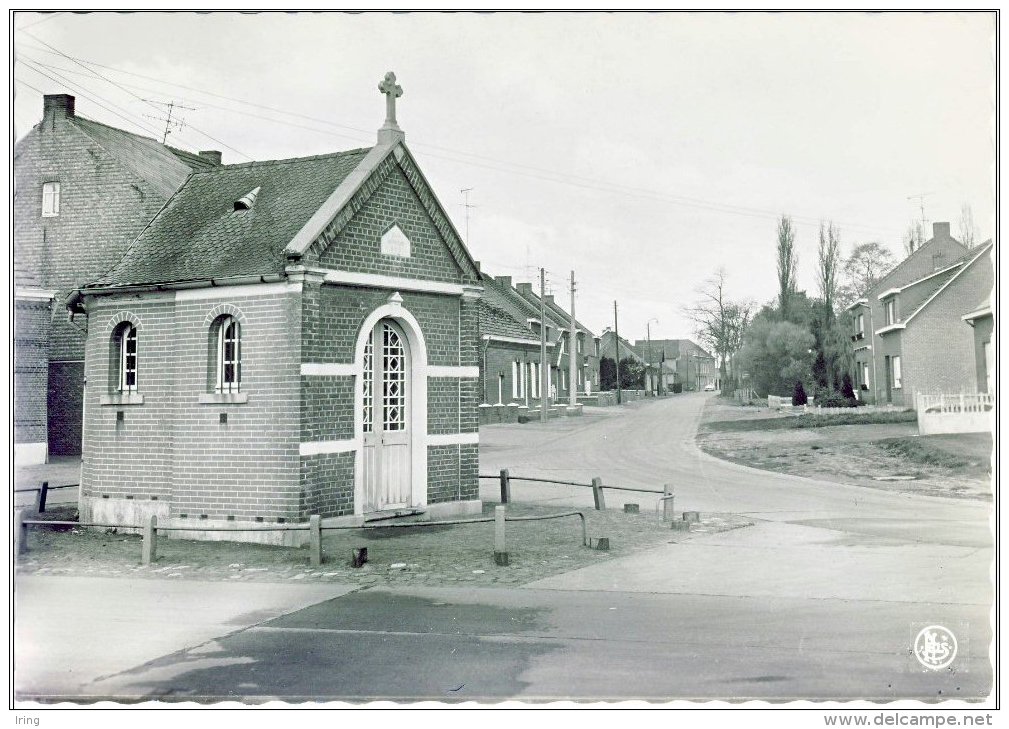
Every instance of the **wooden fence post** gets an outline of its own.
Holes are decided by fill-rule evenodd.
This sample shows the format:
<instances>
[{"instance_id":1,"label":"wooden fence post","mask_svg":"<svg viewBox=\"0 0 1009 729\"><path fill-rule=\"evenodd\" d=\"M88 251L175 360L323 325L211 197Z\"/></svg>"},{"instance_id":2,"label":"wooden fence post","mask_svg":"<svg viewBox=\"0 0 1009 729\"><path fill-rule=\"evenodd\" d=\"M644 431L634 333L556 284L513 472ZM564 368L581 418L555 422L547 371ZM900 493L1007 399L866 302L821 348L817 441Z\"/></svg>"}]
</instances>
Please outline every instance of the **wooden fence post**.
<instances>
[{"instance_id":1,"label":"wooden fence post","mask_svg":"<svg viewBox=\"0 0 1009 729\"><path fill-rule=\"evenodd\" d=\"M15 509L15 526L16 554L19 555L26 553L28 551L27 538L27 527L24 523L24 516L23 509Z\"/></svg>"},{"instance_id":2,"label":"wooden fence post","mask_svg":"<svg viewBox=\"0 0 1009 729\"><path fill-rule=\"evenodd\" d=\"M505 523L506 507L502 505L495 506L495 537L494 556L495 564L499 566L508 566L509 562L509 557L506 544L505 529Z\"/></svg>"},{"instance_id":3,"label":"wooden fence post","mask_svg":"<svg viewBox=\"0 0 1009 729\"><path fill-rule=\"evenodd\" d=\"M508 469L501 469L500 474L501 504L506 504L511 501L510 494L510 478Z\"/></svg>"},{"instance_id":4,"label":"wooden fence post","mask_svg":"<svg viewBox=\"0 0 1009 729\"><path fill-rule=\"evenodd\" d=\"M156 543L157 539L157 520L156 515L150 515L144 525L143 533L142 554L142 565L149 565L156 561L157 557L157 547Z\"/></svg>"},{"instance_id":5,"label":"wooden fence post","mask_svg":"<svg viewBox=\"0 0 1009 729\"><path fill-rule=\"evenodd\" d=\"M321 519L319 515L310 515L310 562L311 566L320 566L322 562L321 531Z\"/></svg>"},{"instance_id":6,"label":"wooden fence post","mask_svg":"<svg viewBox=\"0 0 1009 729\"><path fill-rule=\"evenodd\" d=\"M38 513L44 513L45 511L49 486L47 481L43 481L38 494Z\"/></svg>"},{"instance_id":7,"label":"wooden fence post","mask_svg":"<svg viewBox=\"0 0 1009 729\"><path fill-rule=\"evenodd\" d=\"M606 510L602 479L598 477L592 479L592 485L594 502L596 510Z\"/></svg>"},{"instance_id":8,"label":"wooden fence post","mask_svg":"<svg viewBox=\"0 0 1009 729\"><path fill-rule=\"evenodd\" d=\"M675 500L672 487L670 484L664 484L663 489L663 522L671 522L674 518L674 504Z\"/></svg>"}]
</instances>

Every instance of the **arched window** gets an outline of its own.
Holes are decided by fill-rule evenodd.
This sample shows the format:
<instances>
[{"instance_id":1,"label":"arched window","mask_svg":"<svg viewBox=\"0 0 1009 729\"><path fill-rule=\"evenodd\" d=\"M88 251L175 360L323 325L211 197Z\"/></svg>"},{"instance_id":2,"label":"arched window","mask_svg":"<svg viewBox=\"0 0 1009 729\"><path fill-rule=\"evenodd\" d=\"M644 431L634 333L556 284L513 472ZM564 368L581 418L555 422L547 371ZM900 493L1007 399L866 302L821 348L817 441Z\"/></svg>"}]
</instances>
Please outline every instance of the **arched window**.
<instances>
[{"instance_id":1,"label":"arched window","mask_svg":"<svg viewBox=\"0 0 1009 729\"><path fill-rule=\"evenodd\" d=\"M218 328L217 353L217 372L216 393L236 393L240 391L241 377L241 323L231 315L221 318Z\"/></svg>"},{"instance_id":2,"label":"arched window","mask_svg":"<svg viewBox=\"0 0 1009 729\"><path fill-rule=\"evenodd\" d=\"M137 392L137 376L138 372L137 361L137 329L132 323L127 322L120 328L117 339L119 358L119 367L118 390L124 393Z\"/></svg>"}]
</instances>

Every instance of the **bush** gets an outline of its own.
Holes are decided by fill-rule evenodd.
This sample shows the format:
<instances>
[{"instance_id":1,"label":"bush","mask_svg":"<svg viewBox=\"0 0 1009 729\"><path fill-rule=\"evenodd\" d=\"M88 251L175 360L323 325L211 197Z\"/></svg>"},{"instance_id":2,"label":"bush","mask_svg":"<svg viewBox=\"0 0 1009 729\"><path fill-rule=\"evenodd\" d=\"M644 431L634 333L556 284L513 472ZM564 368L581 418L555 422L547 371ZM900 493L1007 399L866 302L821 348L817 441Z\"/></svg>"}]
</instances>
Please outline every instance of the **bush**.
<instances>
[{"instance_id":1,"label":"bush","mask_svg":"<svg viewBox=\"0 0 1009 729\"><path fill-rule=\"evenodd\" d=\"M849 373L845 372L842 379L841 388L841 395L847 399L855 399L855 394L851 377Z\"/></svg>"},{"instance_id":2,"label":"bush","mask_svg":"<svg viewBox=\"0 0 1009 729\"><path fill-rule=\"evenodd\" d=\"M674 383L672 386L672 391L674 394L678 394L682 393L683 386L682 383Z\"/></svg>"},{"instance_id":3,"label":"bush","mask_svg":"<svg viewBox=\"0 0 1009 729\"><path fill-rule=\"evenodd\" d=\"M833 408L854 407L857 402L854 397L848 398L839 392L831 392L817 402L819 406Z\"/></svg>"},{"instance_id":4,"label":"bush","mask_svg":"<svg viewBox=\"0 0 1009 729\"><path fill-rule=\"evenodd\" d=\"M807 395L801 381L796 381L796 382L792 397L792 405L796 406L807 405Z\"/></svg>"}]
</instances>

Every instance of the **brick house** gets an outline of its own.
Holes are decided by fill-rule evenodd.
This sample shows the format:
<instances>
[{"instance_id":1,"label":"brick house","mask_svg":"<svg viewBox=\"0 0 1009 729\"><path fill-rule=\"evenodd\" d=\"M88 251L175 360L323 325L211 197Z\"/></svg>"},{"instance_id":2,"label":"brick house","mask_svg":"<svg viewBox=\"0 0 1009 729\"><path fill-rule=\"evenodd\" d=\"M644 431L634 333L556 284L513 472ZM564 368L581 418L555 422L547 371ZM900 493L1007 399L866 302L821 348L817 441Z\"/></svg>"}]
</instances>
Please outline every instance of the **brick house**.
<instances>
[{"instance_id":1,"label":"brick house","mask_svg":"<svg viewBox=\"0 0 1009 729\"><path fill-rule=\"evenodd\" d=\"M989 297L983 303L961 317L973 329L974 355L977 391L995 394L996 359L992 341L993 327L993 313Z\"/></svg>"},{"instance_id":2,"label":"brick house","mask_svg":"<svg viewBox=\"0 0 1009 729\"><path fill-rule=\"evenodd\" d=\"M69 322L61 301L72 290L103 274L121 257L127 247L194 170L207 170L220 163L220 152L187 153L140 136L81 117L75 113L75 97L61 93L43 97L43 118L14 147L15 196L13 205L15 322L14 355L14 430L15 458L20 465L45 462L49 456L80 455L84 376L84 334L80 323Z\"/></svg>"},{"instance_id":3,"label":"brick house","mask_svg":"<svg viewBox=\"0 0 1009 729\"><path fill-rule=\"evenodd\" d=\"M933 225L933 237L901 262L849 308L853 323L854 363L853 382L860 397L866 402L915 407L915 393L975 391L978 387L973 333L963 324L963 315L990 293L993 283L991 240L969 251L950 235L949 223L938 222Z\"/></svg>"},{"instance_id":4,"label":"brick house","mask_svg":"<svg viewBox=\"0 0 1009 729\"><path fill-rule=\"evenodd\" d=\"M539 335L533 333L532 326L527 320L531 312L519 301L514 300L504 289L510 287L509 279L497 280L486 274L482 274L483 291L480 304L479 331L482 405L513 405L517 408L525 409L538 403L541 391L539 366L541 351ZM547 341L548 356L556 346L555 341ZM496 420L513 420L512 416L503 419L499 413Z\"/></svg>"},{"instance_id":5,"label":"brick house","mask_svg":"<svg viewBox=\"0 0 1009 729\"><path fill-rule=\"evenodd\" d=\"M714 357L704 349L692 341L684 339L635 340L634 347L638 354L657 368L661 368L662 385L665 392L672 392L677 384L685 391L703 390L708 384L715 384L718 375Z\"/></svg>"},{"instance_id":6,"label":"brick house","mask_svg":"<svg viewBox=\"0 0 1009 729\"><path fill-rule=\"evenodd\" d=\"M478 269L410 153L395 119L396 78L390 74L380 87L387 96L387 118L374 147L321 156L226 166L192 175L111 271L72 296L69 307L88 316L87 381L81 520L130 523L154 513L161 524L215 527L298 522L312 514L358 522L375 515L423 511L432 516L478 511ZM246 532L236 538L278 541L280 532Z\"/></svg>"},{"instance_id":7,"label":"brick house","mask_svg":"<svg viewBox=\"0 0 1009 729\"><path fill-rule=\"evenodd\" d=\"M573 349L570 344L570 313L564 310L556 301L553 295L545 295L544 300L556 321L563 322L563 344L569 356L574 352L576 373L575 390L577 394L591 395L599 390L599 361L600 339L579 321L575 320L576 341ZM569 378L569 370L565 368L562 383L567 393L566 384Z\"/></svg>"}]
</instances>

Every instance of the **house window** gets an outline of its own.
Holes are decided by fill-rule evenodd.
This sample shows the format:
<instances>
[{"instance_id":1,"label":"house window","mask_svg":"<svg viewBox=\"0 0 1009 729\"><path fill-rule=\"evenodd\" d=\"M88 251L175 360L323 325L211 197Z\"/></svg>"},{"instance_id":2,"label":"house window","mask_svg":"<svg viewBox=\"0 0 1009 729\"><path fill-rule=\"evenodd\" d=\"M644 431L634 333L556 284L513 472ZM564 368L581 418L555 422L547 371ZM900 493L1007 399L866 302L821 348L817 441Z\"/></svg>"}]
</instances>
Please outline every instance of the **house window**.
<instances>
[{"instance_id":1,"label":"house window","mask_svg":"<svg viewBox=\"0 0 1009 729\"><path fill-rule=\"evenodd\" d=\"M240 391L241 375L241 326L238 320L231 316L222 317L218 330L217 355L217 381L215 391L219 393L236 393Z\"/></svg>"},{"instance_id":2,"label":"house window","mask_svg":"<svg viewBox=\"0 0 1009 729\"><path fill-rule=\"evenodd\" d=\"M56 217L59 215L60 203L60 182L48 182L43 184L42 193L42 217Z\"/></svg>"},{"instance_id":3,"label":"house window","mask_svg":"<svg viewBox=\"0 0 1009 729\"><path fill-rule=\"evenodd\" d=\"M858 340L864 338L864 314L859 313L856 319L856 336Z\"/></svg>"},{"instance_id":4,"label":"house window","mask_svg":"<svg viewBox=\"0 0 1009 729\"><path fill-rule=\"evenodd\" d=\"M512 398L515 399L522 397L520 383L521 378L520 369L520 363L517 361L512 361Z\"/></svg>"},{"instance_id":5,"label":"house window","mask_svg":"<svg viewBox=\"0 0 1009 729\"><path fill-rule=\"evenodd\" d=\"M577 337L576 339L577 347L577 354L581 354L583 350L583 341L581 337Z\"/></svg>"},{"instance_id":6,"label":"house window","mask_svg":"<svg viewBox=\"0 0 1009 729\"><path fill-rule=\"evenodd\" d=\"M890 325L897 322L896 298L890 298L884 303L885 311L885 324Z\"/></svg>"},{"instance_id":7,"label":"house window","mask_svg":"<svg viewBox=\"0 0 1009 729\"><path fill-rule=\"evenodd\" d=\"M862 362L862 368L861 389L868 390L870 385L869 362Z\"/></svg>"},{"instance_id":8,"label":"house window","mask_svg":"<svg viewBox=\"0 0 1009 729\"><path fill-rule=\"evenodd\" d=\"M892 387L895 389L901 389L901 360L900 356L893 356L891 359L891 375Z\"/></svg>"},{"instance_id":9,"label":"house window","mask_svg":"<svg viewBox=\"0 0 1009 729\"><path fill-rule=\"evenodd\" d=\"M136 327L132 324L128 323L122 327L118 338L119 358L119 379L118 390L123 393L136 392L137 388L137 334Z\"/></svg>"}]
</instances>

